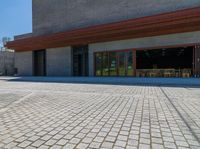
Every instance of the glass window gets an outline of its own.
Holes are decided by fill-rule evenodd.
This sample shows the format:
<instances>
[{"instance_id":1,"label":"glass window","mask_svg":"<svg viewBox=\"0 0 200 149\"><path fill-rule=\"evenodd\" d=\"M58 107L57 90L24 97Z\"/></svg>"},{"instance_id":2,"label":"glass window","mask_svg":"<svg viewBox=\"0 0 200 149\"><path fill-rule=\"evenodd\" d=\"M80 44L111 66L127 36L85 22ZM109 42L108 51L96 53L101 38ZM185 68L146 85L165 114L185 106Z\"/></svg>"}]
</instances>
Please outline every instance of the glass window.
<instances>
[{"instance_id":1,"label":"glass window","mask_svg":"<svg viewBox=\"0 0 200 149\"><path fill-rule=\"evenodd\" d=\"M131 51L127 52L127 76L133 76L134 69L133 66L133 53L134 52Z\"/></svg>"},{"instance_id":2,"label":"glass window","mask_svg":"<svg viewBox=\"0 0 200 149\"><path fill-rule=\"evenodd\" d=\"M118 75L121 76L126 76L126 53L128 52L119 52L118 55Z\"/></svg>"},{"instance_id":3,"label":"glass window","mask_svg":"<svg viewBox=\"0 0 200 149\"><path fill-rule=\"evenodd\" d=\"M126 51L122 52L104 52L96 53L95 56L95 65L96 67L95 72L96 76L129 76L133 76L134 69L133 66L133 52L131 51Z\"/></svg>"},{"instance_id":4,"label":"glass window","mask_svg":"<svg viewBox=\"0 0 200 149\"><path fill-rule=\"evenodd\" d=\"M108 58L109 60L108 56L108 52L104 52L103 54L102 61L102 75L104 76L108 76L109 74L109 63Z\"/></svg>"},{"instance_id":5,"label":"glass window","mask_svg":"<svg viewBox=\"0 0 200 149\"><path fill-rule=\"evenodd\" d=\"M116 52L110 52L109 55L109 64L110 72L109 70L110 76L116 76L117 74L117 63Z\"/></svg>"},{"instance_id":6,"label":"glass window","mask_svg":"<svg viewBox=\"0 0 200 149\"><path fill-rule=\"evenodd\" d=\"M95 56L95 65L96 69L95 72L96 76L101 76L102 74L102 54L100 53L96 53Z\"/></svg>"}]
</instances>

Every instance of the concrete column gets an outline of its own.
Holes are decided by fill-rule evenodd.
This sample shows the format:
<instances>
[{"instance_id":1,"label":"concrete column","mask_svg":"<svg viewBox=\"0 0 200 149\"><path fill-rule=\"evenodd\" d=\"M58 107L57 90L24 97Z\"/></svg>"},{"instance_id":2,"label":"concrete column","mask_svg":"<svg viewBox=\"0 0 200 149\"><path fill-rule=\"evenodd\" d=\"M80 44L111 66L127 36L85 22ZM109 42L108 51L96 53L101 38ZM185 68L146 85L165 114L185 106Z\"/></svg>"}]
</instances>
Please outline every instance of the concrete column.
<instances>
[{"instance_id":1,"label":"concrete column","mask_svg":"<svg viewBox=\"0 0 200 149\"><path fill-rule=\"evenodd\" d=\"M72 74L71 69L72 71L72 60L71 47L64 47L60 48L56 48L48 49L46 51L46 68L47 76L71 76Z\"/></svg>"},{"instance_id":2,"label":"concrete column","mask_svg":"<svg viewBox=\"0 0 200 149\"><path fill-rule=\"evenodd\" d=\"M33 52L31 51L27 51L29 52L16 52L15 55L15 68L17 68L18 72L18 74L16 75L23 76L32 76L33 74Z\"/></svg>"}]
</instances>

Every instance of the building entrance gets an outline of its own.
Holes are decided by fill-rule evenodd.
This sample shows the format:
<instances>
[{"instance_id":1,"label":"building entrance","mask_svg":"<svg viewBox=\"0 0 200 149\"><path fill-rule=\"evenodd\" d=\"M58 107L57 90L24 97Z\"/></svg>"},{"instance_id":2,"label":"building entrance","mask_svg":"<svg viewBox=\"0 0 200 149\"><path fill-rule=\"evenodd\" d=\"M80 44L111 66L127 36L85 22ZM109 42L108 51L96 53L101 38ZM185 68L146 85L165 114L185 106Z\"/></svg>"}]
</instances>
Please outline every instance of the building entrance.
<instances>
[{"instance_id":1,"label":"building entrance","mask_svg":"<svg viewBox=\"0 0 200 149\"><path fill-rule=\"evenodd\" d=\"M34 66L33 65L34 71L34 76L46 76L46 54L45 50L40 50L38 51L34 51L33 54L33 64Z\"/></svg>"},{"instance_id":2,"label":"building entrance","mask_svg":"<svg viewBox=\"0 0 200 149\"><path fill-rule=\"evenodd\" d=\"M88 46L76 46L78 47L73 47L73 53L72 51L73 55L72 53L73 57L73 75L76 76L88 76Z\"/></svg>"}]
</instances>

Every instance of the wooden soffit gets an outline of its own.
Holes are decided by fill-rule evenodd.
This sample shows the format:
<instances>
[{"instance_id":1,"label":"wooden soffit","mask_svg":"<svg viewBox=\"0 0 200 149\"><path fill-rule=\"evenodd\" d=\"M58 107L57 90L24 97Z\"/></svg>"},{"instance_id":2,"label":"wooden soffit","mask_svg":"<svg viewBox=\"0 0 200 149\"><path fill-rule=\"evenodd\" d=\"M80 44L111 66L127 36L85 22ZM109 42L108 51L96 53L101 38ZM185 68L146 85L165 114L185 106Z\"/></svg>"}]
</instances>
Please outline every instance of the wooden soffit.
<instances>
[{"instance_id":1,"label":"wooden soffit","mask_svg":"<svg viewBox=\"0 0 200 149\"><path fill-rule=\"evenodd\" d=\"M60 47L86 44L93 43L112 41L136 38L155 36L169 34L188 32L200 30L200 7L195 7L197 8L193 8L167 13L151 16L133 19L119 22L101 25L94 26L85 28L62 32L46 35L32 37L23 39L19 39L14 41L8 42L6 46L10 49L14 49L17 51L29 51L41 49L54 48Z\"/></svg>"}]
</instances>

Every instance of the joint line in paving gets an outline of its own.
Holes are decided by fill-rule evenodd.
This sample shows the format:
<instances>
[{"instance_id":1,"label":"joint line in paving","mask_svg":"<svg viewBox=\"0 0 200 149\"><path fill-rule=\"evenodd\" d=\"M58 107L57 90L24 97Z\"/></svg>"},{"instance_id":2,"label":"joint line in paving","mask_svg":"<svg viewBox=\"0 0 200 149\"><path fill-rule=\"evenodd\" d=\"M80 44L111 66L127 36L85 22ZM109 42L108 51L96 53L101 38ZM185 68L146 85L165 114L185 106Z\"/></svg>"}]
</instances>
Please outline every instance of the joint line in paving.
<instances>
[{"instance_id":1,"label":"joint line in paving","mask_svg":"<svg viewBox=\"0 0 200 149\"><path fill-rule=\"evenodd\" d=\"M160 87L161 90L164 95L168 100L176 111L180 117L189 129L192 134L198 142L199 143L200 143L200 139L193 130L187 122L187 121L176 107L172 101L162 88Z\"/></svg>"},{"instance_id":2,"label":"joint line in paving","mask_svg":"<svg viewBox=\"0 0 200 149\"><path fill-rule=\"evenodd\" d=\"M6 106L2 109L0 109L0 113L6 112L9 108L11 106L15 104L18 104L23 101L27 99L33 95L33 92L28 94L16 101L12 102Z\"/></svg>"}]
</instances>

